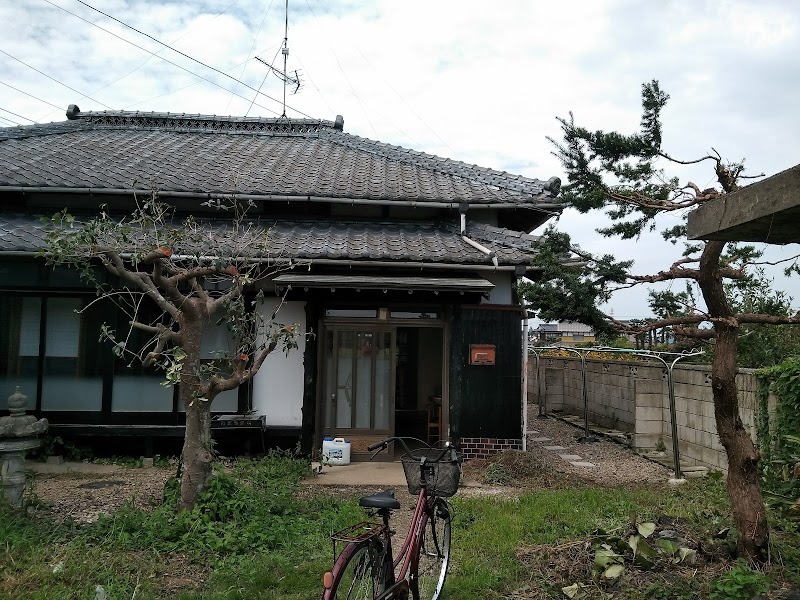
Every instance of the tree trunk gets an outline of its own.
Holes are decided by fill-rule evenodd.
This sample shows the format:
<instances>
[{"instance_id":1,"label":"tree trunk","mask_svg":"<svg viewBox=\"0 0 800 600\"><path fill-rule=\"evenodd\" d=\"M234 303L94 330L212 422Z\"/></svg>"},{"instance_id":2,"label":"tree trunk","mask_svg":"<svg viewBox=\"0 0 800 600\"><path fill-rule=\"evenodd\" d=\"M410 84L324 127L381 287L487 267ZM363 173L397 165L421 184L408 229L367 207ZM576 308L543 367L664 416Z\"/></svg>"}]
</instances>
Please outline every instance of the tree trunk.
<instances>
[{"instance_id":1,"label":"tree trunk","mask_svg":"<svg viewBox=\"0 0 800 600\"><path fill-rule=\"evenodd\" d=\"M210 430L210 402L195 400L192 406L186 405L186 426L184 443L182 453L182 466L178 510L192 510L200 494L208 484L212 470L212 454ZM185 397L182 391L181 398Z\"/></svg>"},{"instance_id":2,"label":"tree trunk","mask_svg":"<svg viewBox=\"0 0 800 600\"><path fill-rule=\"evenodd\" d=\"M212 469L212 452L210 422L210 408L212 398L203 398L204 385L197 374L200 366L200 346L205 322L201 317L195 322L184 323L184 335L182 347L186 354L181 374L179 394L186 412L186 423L185 436L181 459L181 477L178 510L191 510L210 480Z\"/></svg>"},{"instance_id":3,"label":"tree trunk","mask_svg":"<svg viewBox=\"0 0 800 600\"><path fill-rule=\"evenodd\" d=\"M725 322L715 321L716 345L711 374L716 425L720 440L726 451L728 463L727 489L736 526L739 532L738 550L752 562L765 562L768 557L769 531L763 499L761 493L758 465L759 453L741 421L736 383L738 323L734 320L726 298L722 279L719 273L719 260L725 242L707 242L700 261L700 285L710 316L717 318L729 319Z\"/></svg>"}]
</instances>

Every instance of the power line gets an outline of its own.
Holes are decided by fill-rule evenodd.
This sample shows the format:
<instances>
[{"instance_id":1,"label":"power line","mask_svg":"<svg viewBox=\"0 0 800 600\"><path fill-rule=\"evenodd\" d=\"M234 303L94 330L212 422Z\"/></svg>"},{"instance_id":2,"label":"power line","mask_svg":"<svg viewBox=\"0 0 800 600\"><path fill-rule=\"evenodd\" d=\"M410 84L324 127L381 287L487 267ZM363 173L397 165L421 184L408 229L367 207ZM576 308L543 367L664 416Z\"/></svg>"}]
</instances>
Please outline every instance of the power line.
<instances>
[{"instance_id":1,"label":"power line","mask_svg":"<svg viewBox=\"0 0 800 600\"><path fill-rule=\"evenodd\" d=\"M30 123L35 123L37 122L28 118L13 112L7 109L0 107L0 110L4 111L17 117L32 122Z\"/></svg>"},{"instance_id":2,"label":"power line","mask_svg":"<svg viewBox=\"0 0 800 600\"><path fill-rule=\"evenodd\" d=\"M43 0L47 3L95 27L129 44L178 68L227 92L234 93L220 84L188 69L145 48L120 36L117 34L94 23L48 0ZM277 112L260 104L255 105L277 115ZM241 98L249 102L249 98L236 94L236 95ZM296 111L302 115L308 117L304 112ZM276 99L266 96L274 101ZM228 77L231 76L224 74Z\"/></svg>"},{"instance_id":3,"label":"power line","mask_svg":"<svg viewBox=\"0 0 800 600\"><path fill-rule=\"evenodd\" d=\"M18 58L1 49L0 52L29 68L74 92L81 94L81 92L77 90L32 66ZM87 95L82 95L85 97L113 111L113 108Z\"/></svg>"},{"instance_id":4,"label":"power line","mask_svg":"<svg viewBox=\"0 0 800 600\"><path fill-rule=\"evenodd\" d=\"M122 76L91 92L92 95L96 94L101 91L106 89L111 86L126 78L140 69L154 56L163 51L163 49L149 56L140 64L136 67ZM224 14L241 0L235 0L222 11L214 16L215 19ZM173 44L192 32L189 30L171 42ZM90 97L89 95L82 95L77 101ZM54 113L52 111L43 118L47 118Z\"/></svg>"},{"instance_id":5,"label":"power line","mask_svg":"<svg viewBox=\"0 0 800 600\"><path fill-rule=\"evenodd\" d=\"M264 15L248 52L246 61L245 61L241 72L238 79L242 80L247 67L247 63L250 61L250 57L254 49L264 23L271 10L274 0L271 0L268 8ZM225 111L227 112L230 106L230 103L234 96L231 96L228 101ZM266 78L266 75L259 88L259 92ZM252 108L252 102L247 112Z\"/></svg>"},{"instance_id":6,"label":"power line","mask_svg":"<svg viewBox=\"0 0 800 600\"><path fill-rule=\"evenodd\" d=\"M304 65L295 50L295 58L300 64L302 69L306 72L305 74L306 76L317 91L318 95L319 95L321 100L325 103L328 108L330 114L335 114L335 112L326 99L323 95L321 91L312 79L308 70Z\"/></svg>"},{"instance_id":7,"label":"power line","mask_svg":"<svg viewBox=\"0 0 800 600\"><path fill-rule=\"evenodd\" d=\"M280 101L268 95L224 72L198 60L183 52L172 47L152 36L135 28L112 16L90 5L82 0L76 0L81 4L92 10L99 13L133 31L148 38L182 56L230 79L247 88L260 94L273 101L280 103ZM295 108L291 108L297 113L308 118L313 118Z\"/></svg>"},{"instance_id":8,"label":"power line","mask_svg":"<svg viewBox=\"0 0 800 600\"><path fill-rule=\"evenodd\" d=\"M378 135L366 109L341 64L337 55L332 46L328 42L329 48L338 66L353 95L359 104L366 119L377 140ZM306 0L306 4L315 20L319 24L316 13L310 3Z\"/></svg>"},{"instance_id":9,"label":"power line","mask_svg":"<svg viewBox=\"0 0 800 600\"><path fill-rule=\"evenodd\" d=\"M383 81L400 99L409 111L432 133L449 149L454 157L458 155L440 135L418 114L412 108L401 94L392 86L390 82L381 75L379 70L375 68L375 67L366 55L362 52L360 48L356 47L356 49L365 61L372 69Z\"/></svg>"},{"instance_id":10,"label":"power line","mask_svg":"<svg viewBox=\"0 0 800 600\"><path fill-rule=\"evenodd\" d=\"M141 101L132 104L127 106L123 107L123 110L126 110L135 106L149 102L157 99L183 90L201 83L200 81L196 81L189 84L169 91L154 97ZM233 66L230 70L236 69L244 63L240 63ZM271 110L264 107L261 107L267 110ZM262 53L269 49L269 48L261 52ZM276 114L278 114L273 111L270 111ZM256 106L261 106L260 104Z\"/></svg>"},{"instance_id":11,"label":"power line","mask_svg":"<svg viewBox=\"0 0 800 600\"><path fill-rule=\"evenodd\" d=\"M21 123L20 123L4 117L0 117L0 121L3 121L10 124L15 125L21 126Z\"/></svg>"},{"instance_id":12,"label":"power line","mask_svg":"<svg viewBox=\"0 0 800 600\"><path fill-rule=\"evenodd\" d=\"M22 90L0 80L0 84L4 85L10 88L37 100L38 101L56 108L61 110L61 107L40 98Z\"/></svg>"},{"instance_id":13,"label":"power line","mask_svg":"<svg viewBox=\"0 0 800 600\"><path fill-rule=\"evenodd\" d=\"M268 76L272 71L272 69L268 69L264 76L258 90L262 88ZM254 104L257 97L257 93L253 98L253 99L244 116L247 117ZM280 46L275 55L271 64L271 66L274 65L274 61L277 57L277 56L280 51ZM285 86L285 81L284 84Z\"/></svg>"}]
</instances>

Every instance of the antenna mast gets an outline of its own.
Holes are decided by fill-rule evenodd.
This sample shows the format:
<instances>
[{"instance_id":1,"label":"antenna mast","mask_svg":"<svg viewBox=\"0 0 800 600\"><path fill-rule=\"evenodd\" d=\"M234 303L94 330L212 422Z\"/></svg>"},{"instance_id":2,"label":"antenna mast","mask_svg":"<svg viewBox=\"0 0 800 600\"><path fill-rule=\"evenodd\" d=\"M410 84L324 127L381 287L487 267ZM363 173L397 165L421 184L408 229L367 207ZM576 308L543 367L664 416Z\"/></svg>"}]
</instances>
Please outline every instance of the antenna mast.
<instances>
[{"instance_id":1,"label":"antenna mast","mask_svg":"<svg viewBox=\"0 0 800 600\"><path fill-rule=\"evenodd\" d=\"M283 90L283 112L282 116L286 118L286 97L287 75L287 61L289 53L288 44L288 0L285 1L285 30L284 43L282 51L284 61L283 76L284 83Z\"/></svg>"},{"instance_id":2,"label":"antenna mast","mask_svg":"<svg viewBox=\"0 0 800 600\"><path fill-rule=\"evenodd\" d=\"M287 86L291 85L295 87L292 93L295 94L299 91L302 85L300 74L297 70L293 70L293 75L288 74L287 65L289 53L288 42L288 8L289 0L285 0L285 29L283 43L281 50L283 57L283 71L276 68L271 64L256 56L255 59L263 64L283 82L283 109L282 118L286 118L286 94Z\"/></svg>"}]
</instances>

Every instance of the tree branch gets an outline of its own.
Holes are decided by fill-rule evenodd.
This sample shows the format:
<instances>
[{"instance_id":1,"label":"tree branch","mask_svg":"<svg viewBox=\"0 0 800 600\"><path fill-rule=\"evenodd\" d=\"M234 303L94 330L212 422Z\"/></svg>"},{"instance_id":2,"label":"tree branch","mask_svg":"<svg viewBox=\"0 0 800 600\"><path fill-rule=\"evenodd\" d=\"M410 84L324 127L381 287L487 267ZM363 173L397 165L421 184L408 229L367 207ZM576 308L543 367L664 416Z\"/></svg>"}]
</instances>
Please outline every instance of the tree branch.
<instances>
[{"instance_id":1,"label":"tree branch","mask_svg":"<svg viewBox=\"0 0 800 600\"><path fill-rule=\"evenodd\" d=\"M799 312L793 316L758 314L748 313L736 314L733 318L740 323L757 324L786 325L800 325L800 312Z\"/></svg>"},{"instance_id":2,"label":"tree branch","mask_svg":"<svg viewBox=\"0 0 800 600\"><path fill-rule=\"evenodd\" d=\"M176 306L181 307L184 303L186 298L180 291L177 284L170 279L164 276L164 263L163 259L158 258L153 261L153 278L157 287L164 290L169 297Z\"/></svg>"},{"instance_id":3,"label":"tree branch","mask_svg":"<svg viewBox=\"0 0 800 600\"><path fill-rule=\"evenodd\" d=\"M684 161L676 159L671 156L665 152L659 151L657 155L669 161L677 164L686 165L696 164L702 162L706 160L712 160L716 161L719 159L712 156L708 155L702 157L694 160L688 161Z\"/></svg>"},{"instance_id":4,"label":"tree branch","mask_svg":"<svg viewBox=\"0 0 800 600\"><path fill-rule=\"evenodd\" d=\"M180 334L179 333L161 324L155 326L147 325L138 321L129 321L129 325L133 328L161 337L165 338L169 341L174 341L180 338Z\"/></svg>"},{"instance_id":5,"label":"tree branch","mask_svg":"<svg viewBox=\"0 0 800 600\"><path fill-rule=\"evenodd\" d=\"M132 284L136 287L143 290L160 308L171 315L172 317L177 319L180 314L180 310L166 299L158 290L152 281L148 281L141 277L142 273L135 273L130 271L126 268L120 255L116 252L108 250L104 252L115 268L116 275Z\"/></svg>"}]
</instances>

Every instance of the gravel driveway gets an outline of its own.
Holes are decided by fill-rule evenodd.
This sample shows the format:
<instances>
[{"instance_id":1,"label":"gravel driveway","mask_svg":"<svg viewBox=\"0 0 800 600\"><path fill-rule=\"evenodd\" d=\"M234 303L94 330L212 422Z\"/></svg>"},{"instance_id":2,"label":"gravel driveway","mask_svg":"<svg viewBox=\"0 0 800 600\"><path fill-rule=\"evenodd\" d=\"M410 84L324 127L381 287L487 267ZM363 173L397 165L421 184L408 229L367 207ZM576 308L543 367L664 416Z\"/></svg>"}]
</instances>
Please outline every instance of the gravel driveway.
<instances>
[{"instance_id":1,"label":"gravel driveway","mask_svg":"<svg viewBox=\"0 0 800 600\"><path fill-rule=\"evenodd\" d=\"M596 443L580 443L576 439L583 435L583 430L553 417L541 420L536 418L538 411L537 406L529 406L528 437L528 450L544 459L557 471L567 473L582 479L610 487L634 484L645 484L666 483L672 472L661 465L639 456L630 448L619 443L601 437Z\"/></svg>"}]
</instances>

